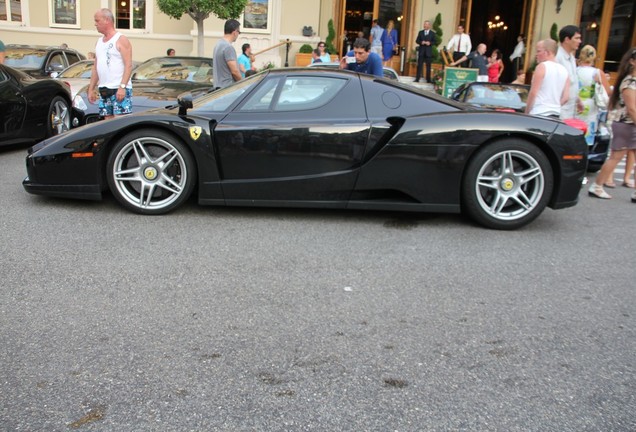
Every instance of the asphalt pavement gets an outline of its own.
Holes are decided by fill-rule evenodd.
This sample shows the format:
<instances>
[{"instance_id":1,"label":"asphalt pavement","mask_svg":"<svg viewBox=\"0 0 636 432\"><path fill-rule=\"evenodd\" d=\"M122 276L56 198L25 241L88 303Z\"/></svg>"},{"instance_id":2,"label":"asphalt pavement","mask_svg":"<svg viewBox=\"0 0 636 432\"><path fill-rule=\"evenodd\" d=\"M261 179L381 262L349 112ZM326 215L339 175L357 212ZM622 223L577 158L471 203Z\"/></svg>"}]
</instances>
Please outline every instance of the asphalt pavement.
<instances>
[{"instance_id":1,"label":"asphalt pavement","mask_svg":"<svg viewBox=\"0 0 636 432\"><path fill-rule=\"evenodd\" d=\"M617 188L611 201L589 198L583 188L579 205L559 211L547 210L533 224L514 232L486 230L458 215L306 210L201 207L193 200L173 214L157 217L138 216L123 210L110 195L98 203L31 196L22 189L25 149L0 150L0 431L636 431L636 329L634 248L636 205L629 202L630 189Z\"/></svg>"}]
</instances>

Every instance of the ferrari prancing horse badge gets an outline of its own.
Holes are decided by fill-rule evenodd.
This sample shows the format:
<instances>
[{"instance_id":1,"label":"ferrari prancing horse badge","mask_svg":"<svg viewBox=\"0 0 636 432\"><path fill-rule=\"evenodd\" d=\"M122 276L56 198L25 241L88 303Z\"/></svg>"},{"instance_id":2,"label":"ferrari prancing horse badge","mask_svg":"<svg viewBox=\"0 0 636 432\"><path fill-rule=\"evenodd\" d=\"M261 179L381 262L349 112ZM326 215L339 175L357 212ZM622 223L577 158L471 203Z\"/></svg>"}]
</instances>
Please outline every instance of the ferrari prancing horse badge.
<instances>
[{"instance_id":1,"label":"ferrari prancing horse badge","mask_svg":"<svg viewBox=\"0 0 636 432\"><path fill-rule=\"evenodd\" d=\"M202 128L199 126L192 126L189 128L190 132L191 138L196 141L200 136L202 132Z\"/></svg>"}]
</instances>

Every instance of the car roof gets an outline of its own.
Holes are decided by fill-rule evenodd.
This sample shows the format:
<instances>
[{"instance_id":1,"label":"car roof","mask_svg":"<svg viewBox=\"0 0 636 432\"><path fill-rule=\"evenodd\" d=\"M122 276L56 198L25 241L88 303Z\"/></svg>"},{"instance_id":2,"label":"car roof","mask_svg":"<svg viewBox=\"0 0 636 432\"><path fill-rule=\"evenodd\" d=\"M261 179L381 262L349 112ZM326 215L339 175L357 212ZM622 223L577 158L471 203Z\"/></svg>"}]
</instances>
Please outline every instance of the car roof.
<instances>
[{"instance_id":1,"label":"car roof","mask_svg":"<svg viewBox=\"0 0 636 432\"><path fill-rule=\"evenodd\" d=\"M424 90L411 85L400 82L400 81L352 71L344 69L311 67L313 68L295 66L295 67L278 68L270 69L267 73L276 74L301 73L336 75L345 75L350 76L351 74L358 75L360 79L364 80L381 82L384 84L399 88L412 93L417 93L430 99L461 109L474 109L465 104L440 95L434 92Z\"/></svg>"},{"instance_id":2,"label":"car roof","mask_svg":"<svg viewBox=\"0 0 636 432\"><path fill-rule=\"evenodd\" d=\"M58 46L37 45L19 44L5 44L6 49L25 49L42 51L59 50L67 51L78 52L78 51L72 48L62 48Z\"/></svg>"},{"instance_id":3,"label":"car roof","mask_svg":"<svg viewBox=\"0 0 636 432\"><path fill-rule=\"evenodd\" d=\"M328 68L339 68L340 64L340 62L319 62L317 63L312 63L307 66L310 67L314 67L321 68L319 67ZM400 75L392 68L387 66L383 66L383 70L390 71L396 75L394 76L396 76Z\"/></svg>"}]
</instances>

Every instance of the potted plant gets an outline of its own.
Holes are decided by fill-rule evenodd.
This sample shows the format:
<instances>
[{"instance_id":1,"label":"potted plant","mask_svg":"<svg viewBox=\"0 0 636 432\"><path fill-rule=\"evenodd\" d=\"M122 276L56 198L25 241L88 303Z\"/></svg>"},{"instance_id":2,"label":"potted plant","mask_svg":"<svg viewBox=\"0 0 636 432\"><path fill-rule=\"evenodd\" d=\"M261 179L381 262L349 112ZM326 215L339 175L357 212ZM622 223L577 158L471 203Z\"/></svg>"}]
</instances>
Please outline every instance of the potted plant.
<instances>
[{"instance_id":1,"label":"potted plant","mask_svg":"<svg viewBox=\"0 0 636 432\"><path fill-rule=\"evenodd\" d=\"M413 48L409 56L408 61L408 73L407 71L408 76L410 76L414 77L416 75L417 69L417 61L418 55L417 48Z\"/></svg>"},{"instance_id":2,"label":"potted plant","mask_svg":"<svg viewBox=\"0 0 636 432\"><path fill-rule=\"evenodd\" d=\"M432 64L431 66L434 84L435 84L435 76L440 76L439 72L441 72L442 79L443 81L443 75L444 63L441 56L440 52L439 47L442 42L443 38L443 30L441 26L442 20L441 13L438 13L433 23L432 28L435 33L436 37L434 45L432 47Z\"/></svg>"},{"instance_id":3,"label":"potted plant","mask_svg":"<svg viewBox=\"0 0 636 432\"><path fill-rule=\"evenodd\" d=\"M303 44L296 55L295 60L295 66L306 66L311 63L313 47L308 44Z\"/></svg>"},{"instance_id":4,"label":"potted plant","mask_svg":"<svg viewBox=\"0 0 636 432\"><path fill-rule=\"evenodd\" d=\"M438 48L442 41L443 31L441 27L442 20L441 13L438 13L433 23L432 28L436 35L435 42L432 47L432 59L433 63L441 63L442 61L441 56L439 52L439 48Z\"/></svg>"},{"instance_id":5,"label":"potted plant","mask_svg":"<svg viewBox=\"0 0 636 432\"><path fill-rule=\"evenodd\" d=\"M329 19L328 24L328 35L325 41L325 47L326 51L330 54L332 61L338 61L338 55L337 50L333 43L336 34L334 26L333 19Z\"/></svg>"}]
</instances>

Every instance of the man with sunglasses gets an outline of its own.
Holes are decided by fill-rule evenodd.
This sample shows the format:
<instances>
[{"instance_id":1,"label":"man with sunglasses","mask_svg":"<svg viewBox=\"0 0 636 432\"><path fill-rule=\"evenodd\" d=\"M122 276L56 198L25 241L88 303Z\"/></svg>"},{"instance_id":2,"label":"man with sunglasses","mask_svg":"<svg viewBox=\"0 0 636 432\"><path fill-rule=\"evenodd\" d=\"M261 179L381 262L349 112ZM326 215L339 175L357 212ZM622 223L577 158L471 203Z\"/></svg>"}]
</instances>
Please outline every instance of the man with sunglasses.
<instances>
[{"instance_id":1,"label":"man with sunglasses","mask_svg":"<svg viewBox=\"0 0 636 432\"><path fill-rule=\"evenodd\" d=\"M240 34L240 23L234 19L229 19L225 22L224 29L224 35L219 41L215 47L213 53L213 80L216 88L225 88L237 81L241 80L242 76L239 69L237 56L235 50L231 44L237 40Z\"/></svg>"}]
</instances>

